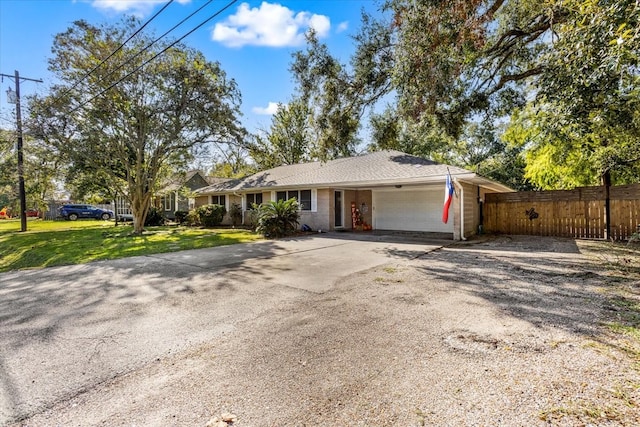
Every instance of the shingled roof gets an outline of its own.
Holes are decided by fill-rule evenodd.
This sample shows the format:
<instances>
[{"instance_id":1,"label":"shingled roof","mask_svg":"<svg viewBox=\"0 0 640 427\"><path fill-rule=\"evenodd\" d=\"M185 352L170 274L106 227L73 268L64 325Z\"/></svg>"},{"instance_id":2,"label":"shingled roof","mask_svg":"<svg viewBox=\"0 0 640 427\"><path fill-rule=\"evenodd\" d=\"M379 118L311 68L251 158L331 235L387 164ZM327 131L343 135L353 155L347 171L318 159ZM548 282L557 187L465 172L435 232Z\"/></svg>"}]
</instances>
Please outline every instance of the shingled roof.
<instances>
[{"instance_id":1,"label":"shingled roof","mask_svg":"<svg viewBox=\"0 0 640 427\"><path fill-rule=\"evenodd\" d=\"M282 166L260 172L244 178L216 184L196 190L202 194L233 192L245 192L249 190L306 187L318 188L329 187L358 188L372 186L415 184L444 181L448 170L452 177L482 185L494 187L495 191L511 191L508 187L479 176L472 172L458 167L445 165L397 151L379 151L359 156L338 159L325 162L314 162Z\"/></svg>"}]
</instances>

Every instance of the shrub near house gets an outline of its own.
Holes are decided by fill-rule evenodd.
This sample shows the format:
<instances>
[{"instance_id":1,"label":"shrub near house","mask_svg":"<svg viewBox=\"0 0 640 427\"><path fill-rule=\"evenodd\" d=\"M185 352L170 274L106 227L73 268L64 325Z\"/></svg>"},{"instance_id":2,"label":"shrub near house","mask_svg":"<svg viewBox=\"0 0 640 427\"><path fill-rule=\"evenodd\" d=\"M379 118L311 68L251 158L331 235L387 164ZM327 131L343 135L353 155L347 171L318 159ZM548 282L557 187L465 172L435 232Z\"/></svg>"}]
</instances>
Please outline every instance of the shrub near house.
<instances>
[{"instance_id":1,"label":"shrub near house","mask_svg":"<svg viewBox=\"0 0 640 427\"><path fill-rule=\"evenodd\" d=\"M180 210L174 212L175 219L178 224L182 224L186 223L187 215L188 217L189 213L188 211L180 211Z\"/></svg>"},{"instance_id":2,"label":"shrub near house","mask_svg":"<svg viewBox=\"0 0 640 427\"><path fill-rule=\"evenodd\" d=\"M160 210L151 207L145 219L145 226L160 226L165 224L166 219Z\"/></svg>"},{"instance_id":3,"label":"shrub near house","mask_svg":"<svg viewBox=\"0 0 640 427\"><path fill-rule=\"evenodd\" d=\"M295 198L287 200L272 201L261 205L258 210L258 224L256 231L266 237L282 237L294 233L299 223L299 204Z\"/></svg>"},{"instance_id":4,"label":"shrub near house","mask_svg":"<svg viewBox=\"0 0 640 427\"><path fill-rule=\"evenodd\" d=\"M200 224L205 227L212 227L217 226L221 224L225 214L226 214L226 210L224 206L215 204L210 204L208 205L200 206L196 211L199 218Z\"/></svg>"}]
</instances>

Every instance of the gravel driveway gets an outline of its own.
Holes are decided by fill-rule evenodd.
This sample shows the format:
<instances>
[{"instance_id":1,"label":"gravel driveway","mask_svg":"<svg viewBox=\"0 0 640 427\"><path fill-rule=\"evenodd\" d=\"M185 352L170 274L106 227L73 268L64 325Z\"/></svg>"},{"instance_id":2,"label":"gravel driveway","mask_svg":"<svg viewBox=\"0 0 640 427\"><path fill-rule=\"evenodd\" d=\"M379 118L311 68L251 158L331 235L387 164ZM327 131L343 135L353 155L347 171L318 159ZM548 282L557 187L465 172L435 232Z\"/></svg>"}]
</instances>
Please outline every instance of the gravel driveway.
<instances>
[{"instance_id":1,"label":"gravel driveway","mask_svg":"<svg viewBox=\"0 0 640 427\"><path fill-rule=\"evenodd\" d=\"M197 341L176 351L169 351L137 368L113 374L112 378L73 394L17 425L32 426L116 426L214 426L213 418L229 412L236 416L233 426L414 426L640 425L640 375L619 342L601 325L610 315L606 287L629 282L631 278L605 276L595 260L585 257L574 240L548 238L500 237L416 253L399 251L388 263L344 277L322 292L289 292L279 300L276 285L254 292L251 298L268 300L268 309L253 311L250 299L212 306L212 310L235 310L233 325L210 339ZM180 313L184 299L174 296L174 313ZM205 298L197 293L183 298Z\"/></svg>"}]
</instances>

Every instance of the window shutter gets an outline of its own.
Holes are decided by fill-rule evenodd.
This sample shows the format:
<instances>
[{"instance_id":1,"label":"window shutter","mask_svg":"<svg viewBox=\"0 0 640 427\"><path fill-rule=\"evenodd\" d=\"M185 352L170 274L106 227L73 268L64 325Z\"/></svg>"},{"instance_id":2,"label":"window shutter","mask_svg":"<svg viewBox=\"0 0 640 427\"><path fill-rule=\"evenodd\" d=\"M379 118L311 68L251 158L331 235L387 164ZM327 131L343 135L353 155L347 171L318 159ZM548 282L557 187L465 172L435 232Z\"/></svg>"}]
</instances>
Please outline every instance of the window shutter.
<instances>
[{"instance_id":1,"label":"window shutter","mask_svg":"<svg viewBox=\"0 0 640 427\"><path fill-rule=\"evenodd\" d=\"M317 212L317 189L312 189L311 192L311 211L313 212Z\"/></svg>"}]
</instances>

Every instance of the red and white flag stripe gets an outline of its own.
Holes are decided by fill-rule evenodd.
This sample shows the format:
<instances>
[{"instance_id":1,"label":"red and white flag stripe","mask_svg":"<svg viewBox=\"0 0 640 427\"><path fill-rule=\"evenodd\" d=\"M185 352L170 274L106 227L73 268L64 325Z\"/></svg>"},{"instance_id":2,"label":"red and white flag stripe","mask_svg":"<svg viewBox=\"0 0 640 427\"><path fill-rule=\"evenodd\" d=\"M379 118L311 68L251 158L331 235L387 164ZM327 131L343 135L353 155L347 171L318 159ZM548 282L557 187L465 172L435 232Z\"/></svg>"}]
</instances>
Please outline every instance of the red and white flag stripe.
<instances>
[{"instance_id":1,"label":"red and white flag stripe","mask_svg":"<svg viewBox=\"0 0 640 427\"><path fill-rule=\"evenodd\" d=\"M444 203L442 216L442 220L445 224L448 223L450 205L451 205L454 193L454 188L452 180L450 173L447 173L446 180L445 188Z\"/></svg>"}]
</instances>

